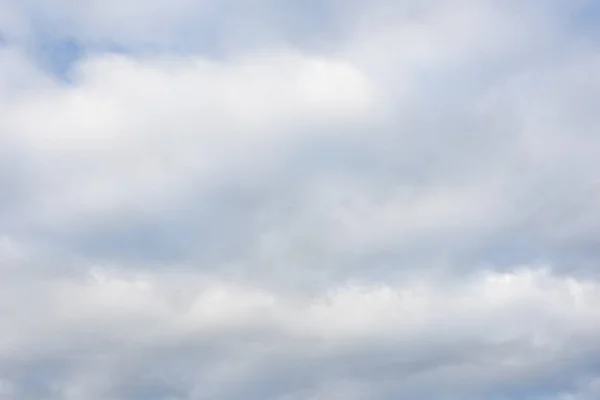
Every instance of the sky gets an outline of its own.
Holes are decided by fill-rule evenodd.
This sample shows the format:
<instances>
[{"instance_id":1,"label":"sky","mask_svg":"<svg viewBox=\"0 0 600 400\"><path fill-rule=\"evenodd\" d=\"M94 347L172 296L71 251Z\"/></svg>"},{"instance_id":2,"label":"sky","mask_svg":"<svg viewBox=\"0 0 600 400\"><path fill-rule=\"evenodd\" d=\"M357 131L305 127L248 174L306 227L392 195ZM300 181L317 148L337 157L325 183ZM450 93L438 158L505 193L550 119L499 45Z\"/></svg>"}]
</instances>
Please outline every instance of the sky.
<instances>
[{"instance_id":1,"label":"sky","mask_svg":"<svg viewBox=\"0 0 600 400\"><path fill-rule=\"evenodd\" d=\"M15 400L594 400L600 397L600 6L596 0L517 1L513 0L255 0L0 0L0 399Z\"/></svg>"}]
</instances>

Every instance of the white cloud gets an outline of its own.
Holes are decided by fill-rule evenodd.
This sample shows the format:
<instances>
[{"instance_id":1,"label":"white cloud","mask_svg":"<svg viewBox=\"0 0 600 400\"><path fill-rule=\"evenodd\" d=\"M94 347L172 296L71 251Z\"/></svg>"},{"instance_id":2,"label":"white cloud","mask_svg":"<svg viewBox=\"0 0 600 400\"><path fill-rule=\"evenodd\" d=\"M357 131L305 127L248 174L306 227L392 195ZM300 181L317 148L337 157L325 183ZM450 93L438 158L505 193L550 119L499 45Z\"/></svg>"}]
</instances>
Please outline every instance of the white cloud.
<instances>
[{"instance_id":1,"label":"white cloud","mask_svg":"<svg viewBox=\"0 0 600 400\"><path fill-rule=\"evenodd\" d=\"M543 268L524 267L512 273L485 273L461 283L400 282L377 285L342 284L316 297L273 292L239 283L228 283L194 273L169 273L147 272L141 275L98 268L87 277L44 280L12 279L9 288L3 283L2 304L15 304L17 292L37 294L21 301L14 313L6 313L0 342L4 367L16 362L29 363L39 359L70 360L66 370L57 372L57 398L64 398L71 387L80 387L83 396L110 397L114 382L127 386L118 376L127 376L138 382L150 374L169 374L156 384L167 390L190 392L207 384L227 399L261 381L285 395L286 385L294 385L295 375L280 377L269 370L279 365L292 374L301 373L303 399L332 386L343 392L361 382L372 385L398 392L410 389L416 379L422 392L442 398L431 385L437 379L456 381L466 393L477 392L480 382L470 380L471 365L479 365L477 374L489 384L518 385L521 374L545 381L553 371L570 373L562 362L573 357L575 364L586 361L600 323L596 307L600 294L597 282L556 277ZM93 394L84 392L89 379L103 383ZM395 376L394 387L386 388L390 377ZM85 376L89 368L94 377ZM472 345L480 350L473 354ZM112 395L127 396L127 392Z\"/></svg>"},{"instance_id":2,"label":"white cloud","mask_svg":"<svg viewBox=\"0 0 600 400\"><path fill-rule=\"evenodd\" d=\"M138 60L109 56L88 60L79 68L74 86L45 87L15 101L8 101L4 109L3 128L14 141L13 146L25 149L44 186L31 207L64 219L61 209L70 214L118 212L123 205L128 210L140 207L140 197L146 204L160 201L165 196L174 196L195 181L209 179L218 171L239 163L247 169L248 163L261 158L263 153L305 138L296 137L320 126L331 129L337 125L358 122L365 117L376 100L374 90L359 70L344 62L298 54L276 53L219 63L200 58L180 59L174 58Z\"/></svg>"},{"instance_id":3,"label":"white cloud","mask_svg":"<svg viewBox=\"0 0 600 400\"><path fill-rule=\"evenodd\" d=\"M597 266L599 152L596 110L600 96L595 42L582 42L565 20L574 6L551 4L532 7L511 2L429 1L323 2L323 9L294 10L262 1L252 11L238 2L156 2L70 2L0 2L0 22L6 23L7 44L0 48L0 340L0 395L6 398L91 399L449 399L448 392L465 399L592 399L597 393L600 316L595 306L600 300ZM31 43L65 36L83 45L87 53L71 65L68 83L48 74L37 62ZM197 45L207 39L190 27L205 28L220 41L232 40L218 59ZM119 55L93 47L103 40L130 50ZM287 25L294 14L316 23L299 30ZM38 38L35 32L57 28L52 38ZM231 22L246 19L234 30Z\"/></svg>"}]
</instances>

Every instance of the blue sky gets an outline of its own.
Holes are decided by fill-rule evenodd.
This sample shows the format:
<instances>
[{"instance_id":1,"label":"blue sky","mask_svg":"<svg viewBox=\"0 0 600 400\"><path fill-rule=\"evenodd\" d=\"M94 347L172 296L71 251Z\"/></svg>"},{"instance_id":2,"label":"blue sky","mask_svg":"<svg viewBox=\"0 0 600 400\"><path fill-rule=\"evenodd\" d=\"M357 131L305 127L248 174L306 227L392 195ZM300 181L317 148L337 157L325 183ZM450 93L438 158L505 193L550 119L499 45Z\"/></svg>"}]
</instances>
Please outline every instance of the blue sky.
<instances>
[{"instance_id":1,"label":"blue sky","mask_svg":"<svg viewBox=\"0 0 600 400\"><path fill-rule=\"evenodd\" d=\"M312 1L302 2L217 0L0 1L0 397L6 400L203 400L207 399L314 400L394 399L437 400L591 400L600 397L600 283L598 274L600 225L600 79L599 7L595 1L522 2L494 0Z\"/></svg>"}]
</instances>

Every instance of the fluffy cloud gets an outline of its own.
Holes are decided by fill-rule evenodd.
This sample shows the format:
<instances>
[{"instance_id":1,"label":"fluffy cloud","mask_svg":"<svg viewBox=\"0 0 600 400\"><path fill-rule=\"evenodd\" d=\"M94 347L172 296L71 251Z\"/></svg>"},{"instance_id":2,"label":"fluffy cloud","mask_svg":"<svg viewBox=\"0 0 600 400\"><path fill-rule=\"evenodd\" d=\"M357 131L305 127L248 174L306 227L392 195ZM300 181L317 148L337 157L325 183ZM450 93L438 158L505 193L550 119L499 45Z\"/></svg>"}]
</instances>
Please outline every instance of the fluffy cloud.
<instances>
[{"instance_id":1,"label":"fluffy cloud","mask_svg":"<svg viewBox=\"0 0 600 400\"><path fill-rule=\"evenodd\" d=\"M3 271L3 304L12 305L4 320L7 328L1 333L2 367L15 398L46 396L53 398L241 398L338 398L347 396L393 398L406 395L445 399L449 390L463 394L467 398L540 395L569 392L592 378L600 319L596 307L600 291L596 282L554 277L545 267L526 266L505 274L487 272L454 283L417 280L375 284L355 283L339 284L318 295L264 289L239 282L226 281L196 273L153 272L131 273L114 268L93 268L85 275L39 279ZM36 294L14 304L15 292Z\"/></svg>"},{"instance_id":2,"label":"fluffy cloud","mask_svg":"<svg viewBox=\"0 0 600 400\"><path fill-rule=\"evenodd\" d=\"M596 175L600 158L597 109L600 102L596 37L577 25L585 6L555 2L535 7L504 1L352 2L326 1L297 8L264 0L251 9L237 1L157 2L57 2L0 2L3 43L0 56L0 396L9 399L397 399L514 399L589 400L599 395L598 341L600 288L597 275L600 189ZM82 52L57 76L38 55L40 43L59 44L68 37Z\"/></svg>"}]
</instances>

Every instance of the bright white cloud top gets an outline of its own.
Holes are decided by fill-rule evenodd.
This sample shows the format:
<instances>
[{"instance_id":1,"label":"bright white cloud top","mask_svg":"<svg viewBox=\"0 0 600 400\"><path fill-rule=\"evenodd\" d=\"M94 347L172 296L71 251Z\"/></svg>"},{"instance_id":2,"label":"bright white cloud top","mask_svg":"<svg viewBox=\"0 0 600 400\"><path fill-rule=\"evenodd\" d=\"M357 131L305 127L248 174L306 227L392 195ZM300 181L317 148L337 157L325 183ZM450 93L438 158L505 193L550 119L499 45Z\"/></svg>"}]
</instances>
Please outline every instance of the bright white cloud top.
<instances>
[{"instance_id":1,"label":"bright white cloud top","mask_svg":"<svg viewBox=\"0 0 600 400\"><path fill-rule=\"evenodd\" d=\"M600 11L594 2L440 1L255 1L35 1L0 0L0 398L10 400L204 400L208 399L337 400L345 399L590 400L600 398L600 78Z\"/></svg>"}]
</instances>

